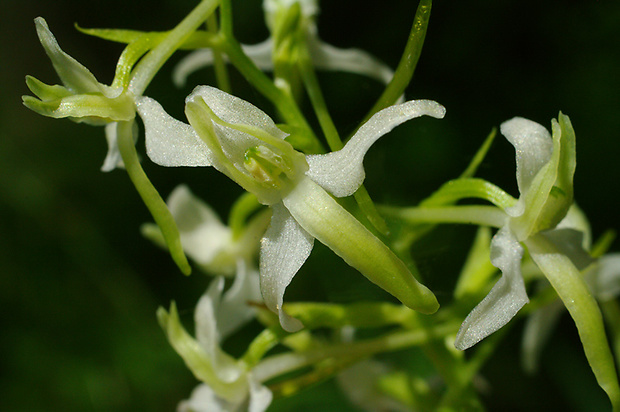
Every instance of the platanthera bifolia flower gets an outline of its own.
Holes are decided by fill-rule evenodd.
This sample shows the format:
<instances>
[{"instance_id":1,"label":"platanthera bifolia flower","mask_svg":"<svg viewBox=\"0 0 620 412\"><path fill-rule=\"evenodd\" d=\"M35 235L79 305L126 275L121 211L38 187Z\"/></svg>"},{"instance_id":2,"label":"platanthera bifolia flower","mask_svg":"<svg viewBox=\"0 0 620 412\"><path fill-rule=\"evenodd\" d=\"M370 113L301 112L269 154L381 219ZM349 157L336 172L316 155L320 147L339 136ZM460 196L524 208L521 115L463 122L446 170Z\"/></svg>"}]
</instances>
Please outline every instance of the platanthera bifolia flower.
<instances>
[{"instance_id":1,"label":"platanthera bifolia flower","mask_svg":"<svg viewBox=\"0 0 620 412\"><path fill-rule=\"evenodd\" d=\"M502 276L489 293L472 311L464 321L456 337L455 346L459 349L467 349L502 327L529 301L525 288L521 272L521 262L524 252L522 244L526 245L535 261L535 252L529 247L534 240L544 238L556 244L567 244L573 241L575 232L569 229L554 231L559 222L565 217L573 201L573 190L572 183L575 166L575 137L568 117L560 114L559 121L553 121L553 138L544 127L532 121L518 117L501 124L501 132L516 149L516 173L520 196L517 204L505 210L506 214L502 227L492 239L490 252L492 264L501 270Z\"/></svg>"},{"instance_id":2,"label":"platanthera bifolia flower","mask_svg":"<svg viewBox=\"0 0 620 412\"><path fill-rule=\"evenodd\" d=\"M274 66L280 61L294 62L294 53L296 30L302 30L312 63L316 69L330 71L338 71L357 74L375 79L385 84L389 82L393 75L393 70L373 56L362 50L352 48L348 49L343 49L332 46L322 41L319 37L315 20L319 12L318 2L314 0L264 0L263 5L266 22L271 34L269 38L262 42L254 45L242 45L244 53L262 70L267 71L274 70ZM202 49L193 52L187 56L177 65L173 74L173 80L178 87L184 85L187 77L198 69L214 64L214 56L211 49Z\"/></svg>"},{"instance_id":3,"label":"platanthera bifolia flower","mask_svg":"<svg viewBox=\"0 0 620 412\"><path fill-rule=\"evenodd\" d=\"M363 125L341 150L323 155L305 155L295 150L285 139L288 135L280 130L269 116L248 102L209 86L199 86L186 99L186 113L191 126L171 118L157 102L149 98L138 100L138 110L145 123L147 152L152 161L163 166L212 166L255 195L261 203L272 207L272 220L261 242L260 261L261 290L266 306L278 313L284 330L295 331L302 327L301 323L284 312L282 306L285 289L311 252L315 237L370 280L396 297L407 306L423 313L434 313L439 305L431 291L417 281L402 261L383 243L330 196L327 191L338 197L350 196L364 181L363 156L376 140L404 121L424 115L442 118L446 110L436 102L425 100L412 101L389 107L377 113Z\"/></svg>"},{"instance_id":4,"label":"platanthera bifolia flower","mask_svg":"<svg viewBox=\"0 0 620 412\"><path fill-rule=\"evenodd\" d=\"M195 310L196 340L185 331L181 323L174 303L168 313L161 307L157 313L160 325L166 333L171 344L197 378L202 382L193 392L189 400L181 402L178 411L207 412L226 412L243 411L264 412L272 401L272 393L253 377L251 370L242 360L238 360L225 353L220 347L220 341L227 335L231 333L253 316L253 308L247 305L254 293L254 286L248 283L252 278L247 276L244 269L240 268L234 283L230 289L222 295L225 278L219 277L212 281L207 291L201 298Z\"/></svg>"},{"instance_id":5,"label":"platanthera bifolia flower","mask_svg":"<svg viewBox=\"0 0 620 412\"><path fill-rule=\"evenodd\" d=\"M182 246L187 256L195 262L203 270L211 275L232 276L236 273L239 260L251 267L259 247L260 240L265 231L269 221L268 211L259 213L249 221L240 233L234 234L232 229L223 223L212 208L206 203L192 193L186 185L179 185L170 194L166 203L178 227ZM161 231L157 225L152 223L142 225L141 230L144 235L160 246L166 247Z\"/></svg>"},{"instance_id":6,"label":"platanthera bifolia flower","mask_svg":"<svg viewBox=\"0 0 620 412\"><path fill-rule=\"evenodd\" d=\"M23 101L25 106L41 115L56 118L68 118L74 121L99 126L106 126L105 131L108 144L108 152L101 171L110 171L123 164L117 144L117 131L116 122L133 120L136 114L133 94L121 87L112 87L100 83L90 71L76 60L62 50L43 18L39 17L34 20L39 39L54 67L63 85L48 85L30 76L25 77L29 89L38 97L24 96ZM136 129L134 136L138 135Z\"/></svg>"}]
</instances>

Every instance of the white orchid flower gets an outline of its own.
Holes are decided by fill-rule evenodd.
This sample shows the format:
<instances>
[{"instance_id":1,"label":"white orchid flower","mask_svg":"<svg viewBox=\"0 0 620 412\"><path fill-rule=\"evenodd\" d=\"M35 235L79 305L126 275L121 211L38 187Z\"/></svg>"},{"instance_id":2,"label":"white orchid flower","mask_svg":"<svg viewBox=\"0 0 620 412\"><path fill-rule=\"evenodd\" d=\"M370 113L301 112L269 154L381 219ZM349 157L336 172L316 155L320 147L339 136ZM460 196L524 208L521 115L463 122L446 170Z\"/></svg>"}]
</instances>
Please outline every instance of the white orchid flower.
<instances>
[{"instance_id":1,"label":"white orchid flower","mask_svg":"<svg viewBox=\"0 0 620 412\"><path fill-rule=\"evenodd\" d=\"M251 45L242 45L243 51L261 70L269 71L274 69L274 60L279 52L280 43L284 44L284 48L290 45L280 41L279 37L281 33L280 26L285 25L286 15L293 6L299 5L300 15L298 24L303 25L306 35L307 47L314 66L318 70L347 72L369 77L385 84L389 83L394 73L392 69L365 51L353 48L343 49L332 46L322 41L319 37L315 21L319 11L318 1L314 0L264 0L263 5L266 22L272 34L268 39L260 43ZM195 71L214 64L214 55L211 49L200 49L191 53L179 62L173 73L173 80L177 86L181 87L185 84L187 77Z\"/></svg>"},{"instance_id":2,"label":"white orchid flower","mask_svg":"<svg viewBox=\"0 0 620 412\"><path fill-rule=\"evenodd\" d=\"M243 411L264 412L272 401L272 393L253 377L251 370L242 360L236 360L220 348L220 341L254 316L254 309L247 305L258 291L257 277L248 276L244 268L240 268L234 283L230 289L222 295L225 278L219 277L212 281L206 293L201 298L195 310L196 339L192 338L181 325L176 308L173 303L168 313L162 307L157 311L160 324L166 333L171 344L197 378L202 382L193 392L189 400L181 402L177 411L210 412L214 411L239 412Z\"/></svg>"},{"instance_id":3,"label":"white orchid flower","mask_svg":"<svg viewBox=\"0 0 620 412\"><path fill-rule=\"evenodd\" d=\"M433 313L439 307L435 296L415 279L405 265L392 251L331 197L327 191L338 197L350 196L364 181L363 156L376 140L404 121L424 115L442 118L446 110L436 102L424 100L412 101L384 109L376 114L358 130L342 150L322 155L305 155L296 151L285 139L287 134L278 129L270 117L250 103L211 87L199 86L186 98L186 113L191 126L169 117L157 102L149 98L139 99L138 110L145 123L147 152L152 161L163 166L213 166L256 196L260 202L271 207L273 217L261 244L260 259L261 289L266 306L279 315L281 324L288 332L302 328L301 323L284 312L282 306L285 289L311 252L315 237L370 280L396 297L409 307L424 313Z\"/></svg>"},{"instance_id":4,"label":"white orchid flower","mask_svg":"<svg viewBox=\"0 0 620 412\"><path fill-rule=\"evenodd\" d=\"M527 247L533 238L548 236L551 241L559 244L570 241L574 236L574 231L566 229L556 231L555 239L552 232L567 213L572 203L572 181L575 165L575 148L574 133L567 117L560 114L559 122L553 121L553 139L545 128L537 123L523 118L517 118L504 122L501 126L501 132L516 149L517 179L520 195L517 204L506 209L501 228L492 239L490 251L492 264L502 271L502 276L489 293L472 311L464 321L456 337L455 346L459 349L467 349L502 327L529 301L525 288L521 272L521 262L524 252L524 243ZM533 258L536 252L529 248Z\"/></svg>"},{"instance_id":5,"label":"white orchid flower","mask_svg":"<svg viewBox=\"0 0 620 412\"><path fill-rule=\"evenodd\" d=\"M170 194L166 202L169 210L176 223L179 230L181 243L186 255L199 265L202 270L214 275L233 276L236 272L239 259L249 265L258 250L259 243L268 223L268 215L264 212L252 220L241 234L234 236L231 228L224 224L213 209L206 203L194 195L186 185L179 185ZM161 231L157 225L148 223L142 226L142 233L160 246L166 247Z\"/></svg>"},{"instance_id":6,"label":"white orchid flower","mask_svg":"<svg viewBox=\"0 0 620 412\"><path fill-rule=\"evenodd\" d=\"M23 102L28 108L42 115L57 118L68 118L72 120L98 126L105 126L105 132L108 145L108 152L101 171L109 171L122 165L121 155L117 145L117 134L116 122L132 120L135 116L135 105L132 93L120 87L113 87L100 83L90 71L75 59L63 51L43 18L39 17L34 20L39 39L54 67L63 85L48 85L28 75L26 81L29 88L37 97L23 96Z\"/></svg>"}]
</instances>

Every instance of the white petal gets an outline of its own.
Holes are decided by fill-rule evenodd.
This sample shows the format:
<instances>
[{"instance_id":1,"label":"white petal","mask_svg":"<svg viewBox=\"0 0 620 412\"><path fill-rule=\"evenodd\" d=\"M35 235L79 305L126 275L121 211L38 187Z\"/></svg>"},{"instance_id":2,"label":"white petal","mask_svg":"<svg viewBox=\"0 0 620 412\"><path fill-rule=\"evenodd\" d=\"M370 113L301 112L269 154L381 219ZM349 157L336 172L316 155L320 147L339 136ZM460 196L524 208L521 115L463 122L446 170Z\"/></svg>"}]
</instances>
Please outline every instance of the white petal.
<instances>
[{"instance_id":1,"label":"white petal","mask_svg":"<svg viewBox=\"0 0 620 412\"><path fill-rule=\"evenodd\" d=\"M593 291L598 300L607 301L613 299L620 294L620 254L616 253L602 256L598 263L598 268L595 273L595 274Z\"/></svg>"},{"instance_id":2,"label":"white petal","mask_svg":"<svg viewBox=\"0 0 620 412\"><path fill-rule=\"evenodd\" d=\"M500 131L515 148L516 153L517 173L517 180L520 193L524 195L533 179L541 168L550 160L553 148L553 142L549 133L546 128L539 124L530 120L520 117L516 117L501 124Z\"/></svg>"},{"instance_id":3,"label":"white petal","mask_svg":"<svg viewBox=\"0 0 620 412\"><path fill-rule=\"evenodd\" d=\"M196 71L214 64L214 57L212 49L201 49L192 52L183 58L175 67L173 73L173 82L177 87L181 87L185 86L187 78ZM242 45L242 48L247 57L249 57L260 70L268 71L273 69L272 54L272 49L273 45L271 37L260 43L252 45ZM222 57L227 58L224 54Z\"/></svg>"},{"instance_id":4,"label":"white petal","mask_svg":"<svg viewBox=\"0 0 620 412\"><path fill-rule=\"evenodd\" d=\"M455 348L465 350L504 326L529 300L527 296L521 272L521 260L524 252L523 248L506 225L493 238L491 244L491 263L502 271L502 276L497 282L489 293L471 312L464 321L457 334L455 342Z\"/></svg>"},{"instance_id":5,"label":"white petal","mask_svg":"<svg viewBox=\"0 0 620 412\"><path fill-rule=\"evenodd\" d=\"M108 123L105 127L105 134L108 146L108 151L106 157L100 171L107 172L114 170L119 167L123 167L123 163L122 159L117 143L117 122Z\"/></svg>"},{"instance_id":6,"label":"white petal","mask_svg":"<svg viewBox=\"0 0 620 412\"><path fill-rule=\"evenodd\" d=\"M250 395L248 410L248 412L262 412L266 411L269 406L272 402L273 396L272 392L266 387L261 384L252 377L251 373L249 373L248 376Z\"/></svg>"},{"instance_id":7,"label":"white petal","mask_svg":"<svg viewBox=\"0 0 620 412\"><path fill-rule=\"evenodd\" d=\"M296 222L281 202L272 206L273 213L271 223L261 242L260 263L260 280L261 290L266 306L273 311L278 313L282 327L289 332L297 331L303 327L300 321L286 314L282 308L284 292L297 272L309 256L313 246L314 239Z\"/></svg>"},{"instance_id":8,"label":"white petal","mask_svg":"<svg viewBox=\"0 0 620 412\"><path fill-rule=\"evenodd\" d=\"M391 106L376 113L360 128L341 150L321 155L310 155L306 157L310 168L306 174L318 184L338 197L348 196L354 193L362 183L365 177L363 166L363 159L366 153L374 142L397 126L406 121L424 115L442 119L445 114L445 108L436 102L428 100L416 100L397 105Z\"/></svg>"},{"instance_id":9,"label":"white petal","mask_svg":"<svg viewBox=\"0 0 620 412\"><path fill-rule=\"evenodd\" d=\"M196 103L201 104L203 100L215 116L227 123L251 128L253 133L260 133L266 135L268 139L276 141L283 145L290 146L287 142L280 142L288 135L280 130L269 116L257 107L246 101L215 88L208 86L198 86L186 99L186 110L189 103ZM225 158L212 159L214 167L244 187L247 191L252 191L244 182L244 175L250 174L245 167L245 156L248 149L261 145L267 145L264 141L253 135L224 125L218 124L207 116L213 116L198 110L194 116L188 115L190 122L200 134L201 125L196 123L213 121L213 126ZM241 176L235 176L227 163L231 163ZM248 177L248 184L253 185L257 184L254 179Z\"/></svg>"},{"instance_id":10,"label":"white petal","mask_svg":"<svg viewBox=\"0 0 620 412\"><path fill-rule=\"evenodd\" d=\"M240 260L234 282L223 296L217 316L217 326L221 340L233 333L250 320L255 317L256 309L248 304L252 302L261 302L262 298L260 293L259 274L257 270L248 267L248 264Z\"/></svg>"},{"instance_id":11,"label":"white petal","mask_svg":"<svg viewBox=\"0 0 620 412\"><path fill-rule=\"evenodd\" d=\"M363 50L353 48L347 49L337 48L321 41L315 37L310 37L309 42L310 52L313 64L318 69L344 72L357 74L369 77L377 80L387 85L392 78L394 73L392 69L376 58Z\"/></svg>"},{"instance_id":12,"label":"white petal","mask_svg":"<svg viewBox=\"0 0 620 412\"><path fill-rule=\"evenodd\" d=\"M211 283L205 294L201 297L195 310L196 338L203 349L212 361L213 369L221 381L228 382L236 382L244 371L238 366L236 360L222 351L219 345L220 337L216 318L217 319L220 308L220 301L224 283L224 277L217 277Z\"/></svg>"},{"instance_id":13,"label":"white petal","mask_svg":"<svg viewBox=\"0 0 620 412\"><path fill-rule=\"evenodd\" d=\"M254 126L268 133L269 135L283 139L289 135L279 129L271 118L264 112L250 103L242 99L210 86L197 86L186 99L186 102L193 102L200 98L204 100L217 117L228 123Z\"/></svg>"},{"instance_id":14,"label":"white petal","mask_svg":"<svg viewBox=\"0 0 620 412\"><path fill-rule=\"evenodd\" d=\"M216 393L206 384L200 384L191 392L190 399L182 401L177 408L177 412L229 412L228 403L222 399L217 397Z\"/></svg>"},{"instance_id":15,"label":"white petal","mask_svg":"<svg viewBox=\"0 0 620 412\"><path fill-rule=\"evenodd\" d=\"M144 123L147 154L153 162L162 166L211 166L211 152L207 146L194 131L191 126L175 119L166 113L160 104L152 98L142 97L137 100L137 109Z\"/></svg>"},{"instance_id":16,"label":"white petal","mask_svg":"<svg viewBox=\"0 0 620 412\"><path fill-rule=\"evenodd\" d=\"M197 70L213 65L214 60L213 53L211 49L206 48L193 51L183 58L179 62L174 68L172 76L175 86L180 88L186 85L187 77Z\"/></svg>"},{"instance_id":17,"label":"white petal","mask_svg":"<svg viewBox=\"0 0 620 412\"><path fill-rule=\"evenodd\" d=\"M226 249L232 246L232 231L222 223L220 219L209 205L191 193L188 187L180 184L170 195L167 201L168 207L178 227L183 248L188 256L211 272L218 275L233 275L236 268L236 261L232 258L228 258Z\"/></svg>"}]
</instances>

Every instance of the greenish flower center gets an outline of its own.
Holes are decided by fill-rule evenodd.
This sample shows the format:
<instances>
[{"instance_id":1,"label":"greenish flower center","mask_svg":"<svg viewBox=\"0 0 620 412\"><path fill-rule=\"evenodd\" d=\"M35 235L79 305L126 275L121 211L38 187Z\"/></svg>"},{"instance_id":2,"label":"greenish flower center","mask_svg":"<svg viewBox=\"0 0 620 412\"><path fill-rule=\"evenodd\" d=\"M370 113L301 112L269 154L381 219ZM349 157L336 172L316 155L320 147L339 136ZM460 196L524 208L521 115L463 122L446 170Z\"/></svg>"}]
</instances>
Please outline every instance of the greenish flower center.
<instances>
[{"instance_id":1,"label":"greenish flower center","mask_svg":"<svg viewBox=\"0 0 620 412\"><path fill-rule=\"evenodd\" d=\"M293 159L278 153L263 145L250 147L245 153L244 160L245 158L244 167L256 181L265 186L279 190L282 190L289 186L296 180L295 176L299 174L294 164Z\"/></svg>"}]
</instances>

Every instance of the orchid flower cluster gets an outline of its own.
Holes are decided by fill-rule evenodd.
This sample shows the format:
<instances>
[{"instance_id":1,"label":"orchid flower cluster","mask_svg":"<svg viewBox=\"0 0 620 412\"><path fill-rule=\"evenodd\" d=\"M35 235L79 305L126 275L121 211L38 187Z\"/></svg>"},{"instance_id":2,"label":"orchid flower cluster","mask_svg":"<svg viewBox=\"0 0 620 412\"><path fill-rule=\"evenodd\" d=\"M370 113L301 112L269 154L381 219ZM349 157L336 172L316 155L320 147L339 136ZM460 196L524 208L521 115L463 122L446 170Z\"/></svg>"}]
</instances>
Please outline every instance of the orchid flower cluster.
<instances>
[{"instance_id":1,"label":"orchid flower cluster","mask_svg":"<svg viewBox=\"0 0 620 412\"><path fill-rule=\"evenodd\" d=\"M374 143L400 124L425 116L441 121L447 110L434 100L405 100L404 93L419 58L429 20L432 0L420 1L400 65L394 70L362 50L337 48L320 40L316 23L319 13L318 0L265 0L263 6L269 38L255 45L241 45L233 35L231 0L203 0L173 30L162 32L79 28L84 33L127 45L118 60L112 85L101 84L88 69L63 51L43 18L34 20L39 38L63 84L51 86L29 76L26 81L34 96L23 96L26 107L42 115L104 127L109 150L101 170L124 169L156 222L142 225L143 235L168 251L182 272L189 274L192 266L212 277L195 310L195 337L183 327L175 303L158 310L157 317L170 343L200 383L178 411L265 411L277 397L290 396L316 382L334 377L351 402L366 410L442 410L483 409L474 379L514 317L527 316L522 355L525 369L535 371L545 340L563 307L574 321L592 372L616 411L620 411L620 388L613 354L620 348L620 331L616 324L609 337L604 324L619 319L620 257L608 253L610 236L593 243L587 218L574 201L575 133L568 117L562 113L547 127L518 116L501 124L500 132L515 149L518 199L487 180L474 177L496 134L492 132L461 176L446 183L416 206L400 207L375 204L364 186L364 157ZM310 256L316 239L375 286L387 292L385 301L325 302L292 302L285 298L286 290ZM411 253L438 224L467 224L479 227L451 298L440 304L414 263ZM138 150L144 137L146 156L141 159L165 167L212 167L245 190L231 209L227 224L183 183L164 201L143 170ZM316 73L317 69L357 74L386 85L383 93L348 139L342 139L329 113ZM164 63L178 50L190 50L174 69L174 83L182 87L192 73L209 66L215 69L216 85L198 84L185 99L185 119L173 118L146 90ZM274 117L235 95L227 72L231 65L276 108ZM434 368L421 372L400 367L382 355L411 348L420 348ZM227 338L250 324L260 325L262 331L248 341L246 352L236 359L225 351ZM307 98L319 124L316 131L300 107Z\"/></svg>"}]
</instances>

